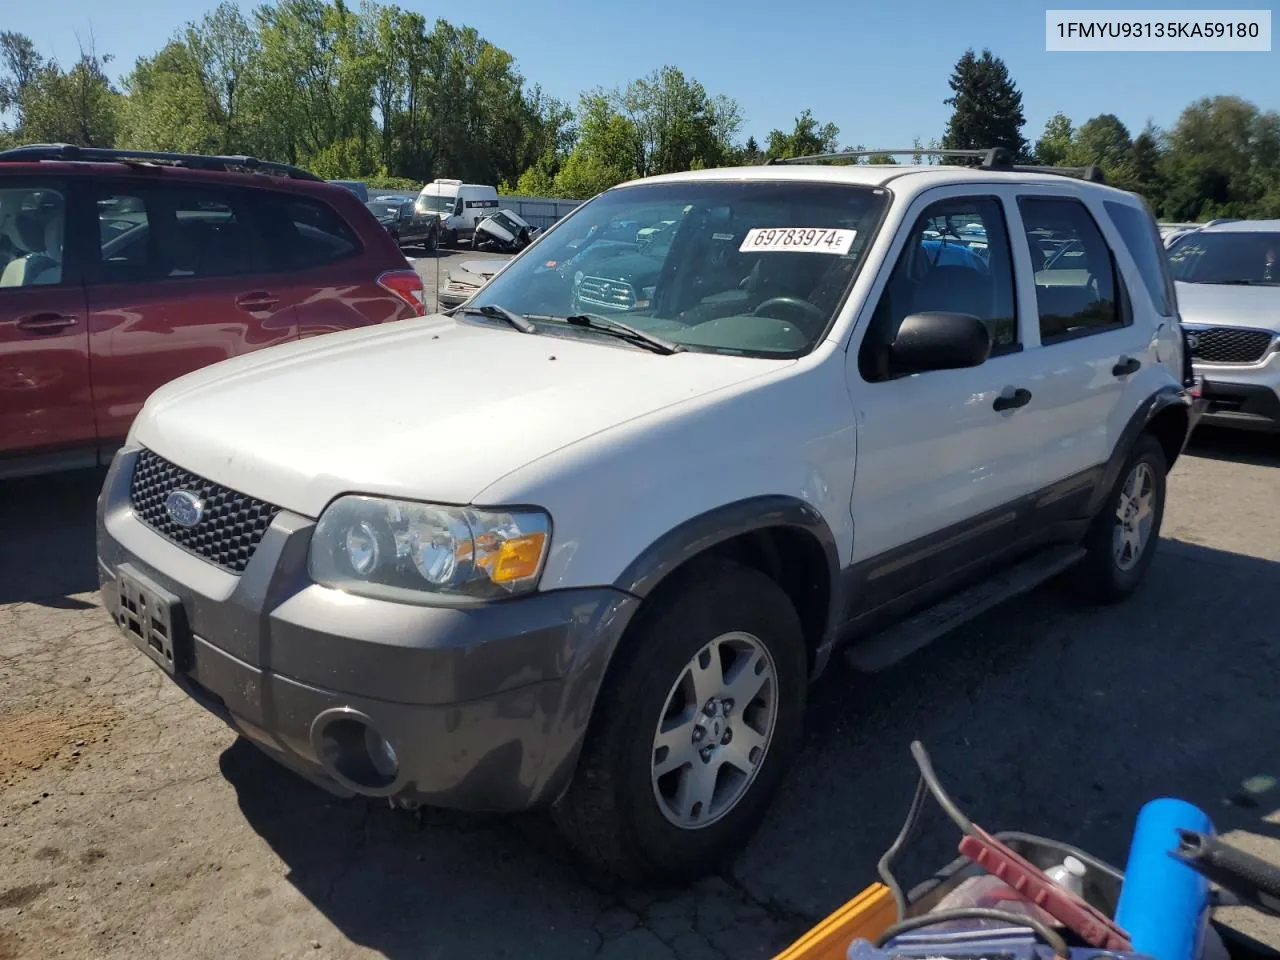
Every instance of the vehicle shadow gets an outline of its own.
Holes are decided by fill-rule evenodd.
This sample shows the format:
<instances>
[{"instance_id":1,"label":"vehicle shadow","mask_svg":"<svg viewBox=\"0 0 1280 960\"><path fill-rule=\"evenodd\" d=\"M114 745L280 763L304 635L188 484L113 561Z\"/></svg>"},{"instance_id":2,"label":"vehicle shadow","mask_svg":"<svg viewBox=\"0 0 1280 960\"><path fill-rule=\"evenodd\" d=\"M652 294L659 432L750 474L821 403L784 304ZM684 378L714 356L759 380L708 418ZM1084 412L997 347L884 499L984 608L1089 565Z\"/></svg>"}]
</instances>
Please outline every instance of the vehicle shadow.
<instances>
[{"instance_id":1,"label":"vehicle shadow","mask_svg":"<svg viewBox=\"0 0 1280 960\"><path fill-rule=\"evenodd\" d=\"M248 821L288 866L290 881L350 939L389 957L494 956L516 949L528 957L594 956L609 925L646 927L666 943L688 926L729 957L768 956L876 878L875 862L894 837L910 802L916 774L908 744L920 738L949 792L976 822L988 829L1031 832L1071 842L1123 868L1133 821L1143 803L1165 794L1181 797L1206 809L1220 831L1240 830L1280 837L1280 827L1265 819L1280 808L1280 792L1265 779L1280 779L1280 748L1272 734L1280 725L1280 649L1274 642L1274 584L1280 580L1280 564L1166 539L1140 592L1126 604L1082 610L1060 584L1051 584L981 618L881 675L856 675L839 659L812 692L806 746L764 827L723 877L688 891L659 894L617 888L582 870L538 815L507 818L428 812L421 821L370 802L335 800L274 765L244 741L225 751L221 764ZM958 831L931 806L901 862L903 882L916 883L955 857ZM681 921L673 901L692 916Z\"/></svg>"},{"instance_id":2,"label":"vehicle shadow","mask_svg":"<svg viewBox=\"0 0 1280 960\"><path fill-rule=\"evenodd\" d=\"M1203 426L1199 426L1193 433L1186 449L1186 453L1193 456L1230 462L1272 467L1280 467L1280 435Z\"/></svg>"},{"instance_id":3,"label":"vehicle shadow","mask_svg":"<svg viewBox=\"0 0 1280 960\"><path fill-rule=\"evenodd\" d=\"M105 469L97 468L0 481L0 604L26 602L63 609L83 609L93 606L71 596L96 590L98 586L94 540L96 500L106 476Z\"/></svg>"}]
</instances>

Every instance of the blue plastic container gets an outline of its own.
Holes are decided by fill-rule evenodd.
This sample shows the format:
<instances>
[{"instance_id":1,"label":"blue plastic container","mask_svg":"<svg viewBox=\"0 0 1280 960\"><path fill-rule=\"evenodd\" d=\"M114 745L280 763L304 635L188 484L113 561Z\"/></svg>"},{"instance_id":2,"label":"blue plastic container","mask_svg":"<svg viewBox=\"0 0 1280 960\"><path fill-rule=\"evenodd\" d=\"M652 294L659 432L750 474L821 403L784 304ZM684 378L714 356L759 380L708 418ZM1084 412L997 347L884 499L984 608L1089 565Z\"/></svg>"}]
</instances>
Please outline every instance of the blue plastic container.
<instances>
[{"instance_id":1,"label":"blue plastic container","mask_svg":"<svg viewBox=\"0 0 1280 960\"><path fill-rule=\"evenodd\" d=\"M1140 811L1133 834L1115 919L1116 923L1129 933L1134 950L1161 960L1200 960L1209 919L1210 884L1199 873L1169 855L1179 844L1179 828L1210 835L1215 832L1208 815L1195 806L1177 799L1161 798L1147 803Z\"/></svg>"}]
</instances>

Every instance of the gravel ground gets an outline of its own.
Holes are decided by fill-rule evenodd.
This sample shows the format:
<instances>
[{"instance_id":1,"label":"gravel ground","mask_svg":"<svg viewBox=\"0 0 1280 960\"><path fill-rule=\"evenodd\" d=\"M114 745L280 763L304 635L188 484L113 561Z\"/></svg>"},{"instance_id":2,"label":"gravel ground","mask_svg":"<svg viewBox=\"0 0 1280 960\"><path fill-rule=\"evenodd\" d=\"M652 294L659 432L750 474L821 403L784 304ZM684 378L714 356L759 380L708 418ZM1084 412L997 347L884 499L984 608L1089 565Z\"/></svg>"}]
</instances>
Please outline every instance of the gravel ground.
<instances>
[{"instance_id":1,"label":"gravel ground","mask_svg":"<svg viewBox=\"0 0 1280 960\"><path fill-rule=\"evenodd\" d=\"M914 780L907 743L922 738L956 797L982 826L1054 835L1122 865L1136 811L1149 798L1173 793L1207 808L1227 835L1280 862L1280 791L1264 778L1280 776L1277 616L1280 611L1280 441L1206 433L1173 472L1164 543L1139 596L1116 609L1079 611L1054 584L1003 607L876 678L858 678L838 663L816 688L805 750L763 830L729 870L690 889L650 892L622 889L587 873L566 854L542 817L494 818L430 812L418 818L374 803L336 800L277 767L176 691L155 667L118 637L97 603L92 512L102 473L79 472L0 485L0 960L24 958L491 958L766 958L874 878L874 863L906 812ZM955 855L955 828L932 812L903 865L907 881L917 881ZM1280 926L1243 914L1227 918L1264 942L1280 948Z\"/></svg>"}]
</instances>

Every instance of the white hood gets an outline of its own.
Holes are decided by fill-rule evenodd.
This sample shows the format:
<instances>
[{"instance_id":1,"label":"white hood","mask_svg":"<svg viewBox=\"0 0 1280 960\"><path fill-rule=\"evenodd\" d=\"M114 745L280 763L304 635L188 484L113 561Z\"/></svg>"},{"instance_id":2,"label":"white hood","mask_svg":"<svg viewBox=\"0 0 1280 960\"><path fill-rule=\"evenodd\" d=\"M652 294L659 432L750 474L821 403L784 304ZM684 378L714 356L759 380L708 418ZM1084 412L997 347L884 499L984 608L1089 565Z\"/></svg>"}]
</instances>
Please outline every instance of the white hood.
<instances>
[{"instance_id":1,"label":"white hood","mask_svg":"<svg viewBox=\"0 0 1280 960\"><path fill-rule=\"evenodd\" d=\"M1255 286L1177 282L1175 286L1181 320L1189 324L1220 325L1264 329L1280 333L1280 287L1263 285Z\"/></svg>"},{"instance_id":2,"label":"white hood","mask_svg":"<svg viewBox=\"0 0 1280 960\"><path fill-rule=\"evenodd\" d=\"M693 353L662 355L604 341L531 334L430 317L334 334L270 348L203 368L157 389L137 418L130 438L189 471L271 503L314 518L336 494L362 492L462 504L512 471L569 444L626 421L790 365L785 363Z\"/></svg>"}]
</instances>

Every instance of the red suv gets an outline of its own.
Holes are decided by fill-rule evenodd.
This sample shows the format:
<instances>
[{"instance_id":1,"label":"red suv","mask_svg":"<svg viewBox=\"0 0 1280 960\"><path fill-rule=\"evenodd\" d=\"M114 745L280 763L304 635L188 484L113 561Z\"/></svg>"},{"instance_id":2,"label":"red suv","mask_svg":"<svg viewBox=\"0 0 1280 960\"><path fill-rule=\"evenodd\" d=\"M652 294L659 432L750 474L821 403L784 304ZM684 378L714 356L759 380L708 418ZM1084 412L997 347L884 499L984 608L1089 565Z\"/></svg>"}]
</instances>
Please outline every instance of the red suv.
<instances>
[{"instance_id":1,"label":"red suv","mask_svg":"<svg viewBox=\"0 0 1280 960\"><path fill-rule=\"evenodd\" d=\"M0 151L0 477L107 463L148 395L168 380L214 362L286 341L425 314L423 284L388 234L354 194L294 167L243 157L219 157L38 145Z\"/></svg>"}]
</instances>

